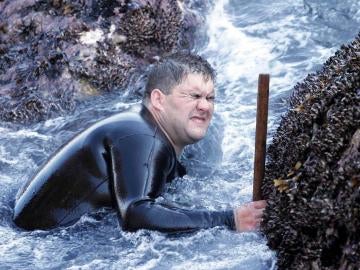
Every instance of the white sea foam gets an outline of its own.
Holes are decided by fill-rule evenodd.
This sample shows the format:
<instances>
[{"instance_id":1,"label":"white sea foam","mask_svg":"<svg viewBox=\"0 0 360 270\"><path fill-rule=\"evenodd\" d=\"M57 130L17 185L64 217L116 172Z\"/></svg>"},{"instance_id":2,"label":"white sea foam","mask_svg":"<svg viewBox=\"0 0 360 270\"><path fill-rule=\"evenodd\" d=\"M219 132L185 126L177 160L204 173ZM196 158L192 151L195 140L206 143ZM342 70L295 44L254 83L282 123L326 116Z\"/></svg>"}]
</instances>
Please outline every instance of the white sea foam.
<instances>
[{"instance_id":1,"label":"white sea foam","mask_svg":"<svg viewBox=\"0 0 360 270\"><path fill-rule=\"evenodd\" d=\"M48 137L48 136L26 128L14 131L10 129L6 128L0 127L0 137L11 139L9 138L38 138L46 140Z\"/></svg>"},{"instance_id":2,"label":"white sea foam","mask_svg":"<svg viewBox=\"0 0 360 270\"><path fill-rule=\"evenodd\" d=\"M104 34L102 30L100 29L95 29L90 31L82 32L80 35L80 42L84 44L90 45L94 45L98 42L100 42L104 40Z\"/></svg>"}]
</instances>

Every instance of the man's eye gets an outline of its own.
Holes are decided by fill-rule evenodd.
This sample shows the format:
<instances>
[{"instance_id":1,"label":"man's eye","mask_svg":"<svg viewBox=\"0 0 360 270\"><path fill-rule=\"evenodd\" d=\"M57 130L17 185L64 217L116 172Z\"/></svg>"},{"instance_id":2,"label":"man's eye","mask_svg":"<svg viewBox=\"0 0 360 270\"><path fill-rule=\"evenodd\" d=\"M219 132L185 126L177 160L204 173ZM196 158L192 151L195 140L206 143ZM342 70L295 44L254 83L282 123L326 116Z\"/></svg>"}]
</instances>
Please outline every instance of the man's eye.
<instances>
[{"instance_id":1,"label":"man's eye","mask_svg":"<svg viewBox=\"0 0 360 270\"><path fill-rule=\"evenodd\" d=\"M197 99L201 98L201 95L197 94L191 94L191 97L195 99Z\"/></svg>"},{"instance_id":2,"label":"man's eye","mask_svg":"<svg viewBox=\"0 0 360 270\"><path fill-rule=\"evenodd\" d=\"M207 97L207 100L210 102L214 102L215 100L215 96L209 96L211 97Z\"/></svg>"}]
</instances>

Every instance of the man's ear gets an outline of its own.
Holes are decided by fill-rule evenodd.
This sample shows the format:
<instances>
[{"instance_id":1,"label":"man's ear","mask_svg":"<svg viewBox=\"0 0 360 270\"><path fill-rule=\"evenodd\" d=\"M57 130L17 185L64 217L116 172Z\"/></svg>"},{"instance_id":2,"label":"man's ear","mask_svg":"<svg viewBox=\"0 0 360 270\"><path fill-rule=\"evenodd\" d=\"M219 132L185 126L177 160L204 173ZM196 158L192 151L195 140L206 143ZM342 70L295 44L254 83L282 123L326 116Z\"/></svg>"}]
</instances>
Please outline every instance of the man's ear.
<instances>
[{"instance_id":1,"label":"man's ear","mask_svg":"<svg viewBox=\"0 0 360 270\"><path fill-rule=\"evenodd\" d=\"M150 96L150 100L151 104L154 108L158 110L162 110L165 98L165 94L159 89L153 89L151 92Z\"/></svg>"}]
</instances>

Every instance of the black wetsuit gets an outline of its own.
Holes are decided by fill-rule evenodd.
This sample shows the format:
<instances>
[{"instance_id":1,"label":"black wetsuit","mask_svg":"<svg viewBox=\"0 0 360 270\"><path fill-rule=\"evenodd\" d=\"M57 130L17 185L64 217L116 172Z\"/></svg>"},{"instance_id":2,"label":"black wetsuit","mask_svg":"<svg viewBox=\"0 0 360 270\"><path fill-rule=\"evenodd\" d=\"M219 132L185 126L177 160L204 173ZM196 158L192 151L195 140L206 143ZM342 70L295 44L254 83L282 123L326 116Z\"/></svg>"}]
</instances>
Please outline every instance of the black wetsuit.
<instances>
[{"instance_id":1,"label":"black wetsuit","mask_svg":"<svg viewBox=\"0 0 360 270\"><path fill-rule=\"evenodd\" d=\"M185 210L155 200L163 191L165 183L171 181L174 177L182 175L186 172L177 160L174 149L147 109L143 107L137 112L124 112L100 121L79 134L61 148L52 157L38 172L24 188L17 198L14 211L14 221L20 227L27 229L46 229L73 224L84 214L108 206L116 208L118 213L120 223L123 229L133 231L141 228L171 232L179 232L224 225L234 229L234 219L232 210L227 211Z\"/></svg>"}]
</instances>

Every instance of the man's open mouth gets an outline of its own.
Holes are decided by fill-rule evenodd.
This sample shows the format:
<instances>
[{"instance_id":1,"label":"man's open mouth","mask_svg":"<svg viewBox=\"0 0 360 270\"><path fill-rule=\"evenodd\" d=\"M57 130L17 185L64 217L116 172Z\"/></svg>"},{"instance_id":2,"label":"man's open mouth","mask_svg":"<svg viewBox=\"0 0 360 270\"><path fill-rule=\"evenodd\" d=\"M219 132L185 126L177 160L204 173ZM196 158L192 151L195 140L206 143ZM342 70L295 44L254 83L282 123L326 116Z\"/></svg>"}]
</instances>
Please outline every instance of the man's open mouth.
<instances>
[{"instance_id":1,"label":"man's open mouth","mask_svg":"<svg viewBox=\"0 0 360 270\"><path fill-rule=\"evenodd\" d=\"M190 118L192 119L190 120L192 120L199 123L203 123L207 121L207 118L206 117L194 116Z\"/></svg>"}]
</instances>

